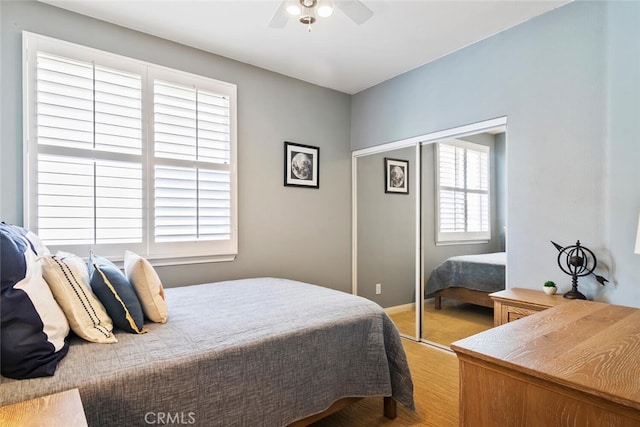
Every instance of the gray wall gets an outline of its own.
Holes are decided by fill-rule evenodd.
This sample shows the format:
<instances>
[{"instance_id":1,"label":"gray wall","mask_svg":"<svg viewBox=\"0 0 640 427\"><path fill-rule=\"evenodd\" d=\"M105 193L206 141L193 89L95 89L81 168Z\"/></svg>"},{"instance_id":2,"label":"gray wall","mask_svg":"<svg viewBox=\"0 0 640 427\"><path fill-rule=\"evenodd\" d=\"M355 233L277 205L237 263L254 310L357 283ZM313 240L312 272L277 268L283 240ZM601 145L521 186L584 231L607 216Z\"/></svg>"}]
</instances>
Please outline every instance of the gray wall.
<instances>
[{"instance_id":1,"label":"gray wall","mask_svg":"<svg viewBox=\"0 0 640 427\"><path fill-rule=\"evenodd\" d=\"M358 260L357 265L358 295L374 301L384 307L391 307L415 302L415 282L416 202L416 151L415 146L383 153L364 156L357 159L357 202L358 244L357 248ZM384 157L409 161L409 194L385 193ZM378 282L383 286L381 295L375 295L375 286Z\"/></svg>"},{"instance_id":2,"label":"gray wall","mask_svg":"<svg viewBox=\"0 0 640 427\"><path fill-rule=\"evenodd\" d=\"M606 119L606 136L604 140L606 155L602 161L606 167L605 193L600 201L604 209L604 220L603 226L606 239L605 247L611 262L615 283L605 289L606 297L622 305L640 306L640 255L633 253L637 221L640 210L640 2L613 2L607 4L605 57L607 70L606 83L606 101L608 108Z\"/></svg>"},{"instance_id":3,"label":"gray wall","mask_svg":"<svg viewBox=\"0 0 640 427\"><path fill-rule=\"evenodd\" d=\"M2 50L1 109L1 220L22 225L23 216L22 159L22 120L21 31L26 30L233 83L238 86L239 212L239 254L235 262L203 264L159 268L158 272L166 286L173 286L252 276L279 276L312 282L348 292L351 288L350 153L349 149L350 99L348 95L325 89L251 66L36 2L13 2L1 1L0 5ZM285 140L320 147L320 190L283 187L283 144Z\"/></svg>"},{"instance_id":4,"label":"gray wall","mask_svg":"<svg viewBox=\"0 0 640 427\"><path fill-rule=\"evenodd\" d=\"M640 110L638 93L640 84L640 5L636 2L588 2L576 1L358 94L352 98L351 145L354 150L502 116L508 116L507 203L508 266L507 279L509 287L539 288L545 280L555 280L565 292L570 284L569 277L560 272L556 264L557 253L548 241L569 245L579 239L599 255L603 263L613 265L612 282L604 291L591 279L582 280L581 290L591 297L625 305L640 306L640 257L633 254L633 241L640 207L639 172Z\"/></svg>"}]
</instances>

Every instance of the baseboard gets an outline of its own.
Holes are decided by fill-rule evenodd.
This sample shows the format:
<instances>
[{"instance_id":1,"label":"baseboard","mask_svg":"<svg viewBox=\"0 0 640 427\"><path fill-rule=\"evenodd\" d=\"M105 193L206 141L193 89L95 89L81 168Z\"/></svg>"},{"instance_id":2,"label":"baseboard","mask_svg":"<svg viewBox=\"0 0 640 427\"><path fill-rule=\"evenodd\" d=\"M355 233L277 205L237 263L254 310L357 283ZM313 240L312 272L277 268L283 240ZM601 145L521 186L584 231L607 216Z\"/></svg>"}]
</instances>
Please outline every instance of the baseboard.
<instances>
[{"instance_id":1,"label":"baseboard","mask_svg":"<svg viewBox=\"0 0 640 427\"><path fill-rule=\"evenodd\" d=\"M390 307L388 307L384 309L387 314L390 315L406 311L410 311L415 309L415 303L410 303L408 304L401 305Z\"/></svg>"}]
</instances>

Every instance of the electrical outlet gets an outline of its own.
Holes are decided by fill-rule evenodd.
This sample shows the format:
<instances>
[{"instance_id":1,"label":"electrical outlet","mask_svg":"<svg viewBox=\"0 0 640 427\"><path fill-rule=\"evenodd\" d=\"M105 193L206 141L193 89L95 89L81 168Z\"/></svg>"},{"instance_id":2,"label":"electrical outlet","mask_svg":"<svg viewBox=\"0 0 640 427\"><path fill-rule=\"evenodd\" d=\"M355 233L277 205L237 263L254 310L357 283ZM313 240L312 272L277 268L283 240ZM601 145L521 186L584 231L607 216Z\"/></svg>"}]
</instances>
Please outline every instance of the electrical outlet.
<instances>
[{"instance_id":1,"label":"electrical outlet","mask_svg":"<svg viewBox=\"0 0 640 427\"><path fill-rule=\"evenodd\" d=\"M382 293L381 288L381 284L379 283L375 285L376 287L376 295L378 295Z\"/></svg>"}]
</instances>

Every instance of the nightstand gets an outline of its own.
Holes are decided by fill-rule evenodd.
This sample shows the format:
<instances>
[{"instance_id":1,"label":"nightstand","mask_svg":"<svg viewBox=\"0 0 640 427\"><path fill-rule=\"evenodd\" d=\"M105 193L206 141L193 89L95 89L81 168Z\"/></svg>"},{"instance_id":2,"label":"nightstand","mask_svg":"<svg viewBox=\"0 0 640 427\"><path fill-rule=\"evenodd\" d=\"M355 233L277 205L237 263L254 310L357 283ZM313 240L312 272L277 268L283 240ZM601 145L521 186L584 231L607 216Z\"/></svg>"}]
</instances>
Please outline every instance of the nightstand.
<instances>
[{"instance_id":1,"label":"nightstand","mask_svg":"<svg viewBox=\"0 0 640 427\"><path fill-rule=\"evenodd\" d=\"M494 300L494 326L498 326L561 304L571 301L565 298L561 295L548 295L542 291L528 289L514 288L493 293L489 295Z\"/></svg>"},{"instance_id":2,"label":"nightstand","mask_svg":"<svg viewBox=\"0 0 640 427\"><path fill-rule=\"evenodd\" d=\"M0 407L0 425L16 427L29 426L46 426L87 427L87 423L78 389L72 389L66 391L45 396L13 404Z\"/></svg>"}]
</instances>

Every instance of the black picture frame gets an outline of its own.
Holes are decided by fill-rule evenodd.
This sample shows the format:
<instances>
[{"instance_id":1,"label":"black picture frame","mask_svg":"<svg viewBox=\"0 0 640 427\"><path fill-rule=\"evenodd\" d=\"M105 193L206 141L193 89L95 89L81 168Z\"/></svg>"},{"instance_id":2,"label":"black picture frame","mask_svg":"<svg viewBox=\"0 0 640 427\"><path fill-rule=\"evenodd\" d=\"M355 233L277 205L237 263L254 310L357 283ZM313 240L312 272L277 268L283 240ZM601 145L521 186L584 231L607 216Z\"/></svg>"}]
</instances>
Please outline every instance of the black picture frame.
<instances>
[{"instance_id":1,"label":"black picture frame","mask_svg":"<svg viewBox=\"0 0 640 427\"><path fill-rule=\"evenodd\" d=\"M389 158L384 158L385 193L398 194L409 194L409 161L405 160Z\"/></svg>"},{"instance_id":2,"label":"black picture frame","mask_svg":"<svg viewBox=\"0 0 640 427\"><path fill-rule=\"evenodd\" d=\"M320 148L307 145L284 141L284 185L287 186L312 188L319 189L320 175L319 164Z\"/></svg>"}]
</instances>

